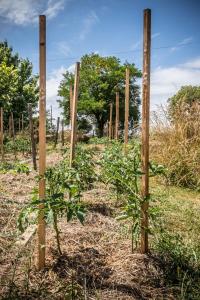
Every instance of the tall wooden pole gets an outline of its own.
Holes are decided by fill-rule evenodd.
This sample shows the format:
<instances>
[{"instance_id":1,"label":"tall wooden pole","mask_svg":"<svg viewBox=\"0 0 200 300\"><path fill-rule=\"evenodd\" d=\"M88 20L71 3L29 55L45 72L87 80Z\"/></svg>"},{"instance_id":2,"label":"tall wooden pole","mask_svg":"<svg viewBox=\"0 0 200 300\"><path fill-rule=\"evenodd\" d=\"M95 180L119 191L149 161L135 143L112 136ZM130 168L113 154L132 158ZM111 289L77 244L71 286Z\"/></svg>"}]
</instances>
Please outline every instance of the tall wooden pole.
<instances>
[{"instance_id":1,"label":"tall wooden pole","mask_svg":"<svg viewBox=\"0 0 200 300\"><path fill-rule=\"evenodd\" d=\"M11 112L11 122L10 120L11 124L11 133L13 140L14 148L14 152L15 158L16 160L17 152L16 154L17 150L16 152L15 137L15 128L14 121L13 112Z\"/></svg>"},{"instance_id":2,"label":"tall wooden pole","mask_svg":"<svg viewBox=\"0 0 200 300\"><path fill-rule=\"evenodd\" d=\"M55 136L54 147L56 148L58 140L59 127L60 121L60 117L58 117L57 120L56 134Z\"/></svg>"},{"instance_id":3,"label":"tall wooden pole","mask_svg":"<svg viewBox=\"0 0 200 300\"><path fill-rule=\"evenodd\" d=\"M144 9L144 26L143 49L143 81L142 86L143 84L142 91L142 146L141 150L142 170L144 174L142 177L141 190L141 194L144 199L144 203L142 204L141 211L141 252L144 253L148 252L148 206L149 206L147 197L149 196L149 120L150 98L150 61L151 39L151 9Z\"/></svg>"},{"instance_id":4,"label":"tall wooden pole","mask_svg":"<svg viewBox=\"0 0 200 300\"><path fill-rule=\"evenodd\" d=\"M78 61L76 64L75 74L74 87L73 99L72 112L72 123L71 138L70 155L70 167L72 167L74 158L75 158L75 148L77 129L77 108L78 94L79 80L80 64Z\"/></svg>"},{"instance_id":5,"label":"tall wooden pole","mask_svg":"<svg viewBox=\"0 0 200 300\"><path fill-rule=\"evenodd\" d=\"M64 146L64 121L62 118L62 125L61 123L62 127L61 138L62 142L62 146Z\"/></svg>"},{"instance_id":6,"label":"tall wooden pole","mask_svg":"<svg viewBox=\"0 0 200 300\"><path fill-rule=\"evenodd\" d=\"M36 146L34 134L33 120L32 115L33 115L32 110L32 105L30 104L28 104L29 118L29 126L31 141L31 148L32 158L34 170L37 170L36 155Z\"/></svg>"},{"instance_id":7,"label":"tall wooden pole","mask_svg":"<svg viewBox=\"0 0 200 300\"><path fill-rule=\"evenodd\" d=\"M4 138L4 134L3 130L4 132L3 119L3 107L1 107L1 115L0 113L1 120L0 124L1 128L1 152L2 162L4 159L4 143L3 145Z\"/></svg>"},{"instance_id":8,"label":"tall wooden pole","mask_svg":"<svg viewBox=\"0 0 200 300\"><path fill-rule=\"evenodd\" d=\"M129 89L130 75L130 71L128 67L126 69L126 75L125 92L125 116L124 133L124 140L125 148L128 142L128 133L129 117Z\"/></svg>"},{"instance_id":9,"label":"tall wooden pole","mask_svg":"<svg viewBox=\"0 0 200 300\"><path fill-rule=\"evenodd\" d=\"M70 86L70 125L72 128L72 119L73 105L73 87L71 83Z\"/></svg>"},{"instance_id":10,"label":"tall wooden pole","mask_svg":"<svg viewBox=\"0 0 200 300\"><path fill-rule=\"evenodd\" d=\"M112 137L112 119L113 109L113 105L114 104L110 103L110 112L109 127L109 138L111 141Z\"/></svg>"},{"instance_id":11,"label":"tall wooden pole","mask_svg":"<svg viewBox=\"0 0 200 300\"><path fill-rule=\"evenodd\" d=\"M40 14L39 19L39 51L40 55L39 60L39 87L40 91L39 96L39 174L40 178L39 183L39 199L44 202L45 198L45 181L44 176L46 168L46 16ZM39 206L38 227L37 234L38 232L38 270L44 268L45 264L45 230L44 209L44 205L42 202Z\"/></svg>"},{"instance_id":12,"label":"tall wooden pole","mask_svg":"<svg viewBox=\"0 0 200 300\"><path fill-rule=\"evenodd\" d=\"M116 111L115 126L115 139L118 140L119 134L118 130L119 132L119 92L116 92Z\"/></svg>"}]
</instances>

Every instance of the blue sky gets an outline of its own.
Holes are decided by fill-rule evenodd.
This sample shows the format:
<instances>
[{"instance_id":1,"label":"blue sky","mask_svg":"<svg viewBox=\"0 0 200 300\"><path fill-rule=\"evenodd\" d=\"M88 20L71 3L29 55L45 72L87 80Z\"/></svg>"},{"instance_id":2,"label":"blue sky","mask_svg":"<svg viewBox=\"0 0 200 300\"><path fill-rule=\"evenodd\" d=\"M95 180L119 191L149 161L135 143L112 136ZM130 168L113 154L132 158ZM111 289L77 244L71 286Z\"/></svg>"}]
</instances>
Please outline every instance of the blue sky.
<instances>
[{"instance_id":1,"label":"blue sky","mask_svg":"<svg viewBox=\"0 0 200 300\"><path fill-rule=\"evenodd\" d=\"M55 114L58 114L56 99L57 89L63 73L69 67L71 71L75 62L79 60L82 55L86 53L96 52L102 55L116 55L123 61L134 62L138 68L142 68L142 41L143 19L143 9L152 8L152 44L151 67L151 108L155 109L157 104L163 103L183 85L188 84L198 85L200 76L200 37L199 33L200 23L199 13L200 9L200 0L72 0L0 0L0 40L7 39L10 45L23 57L27 57L34 63L34 72L38 72L38 14L46 14L47 18L47 107L53 105Z\"/></svg>"}]
</instances>

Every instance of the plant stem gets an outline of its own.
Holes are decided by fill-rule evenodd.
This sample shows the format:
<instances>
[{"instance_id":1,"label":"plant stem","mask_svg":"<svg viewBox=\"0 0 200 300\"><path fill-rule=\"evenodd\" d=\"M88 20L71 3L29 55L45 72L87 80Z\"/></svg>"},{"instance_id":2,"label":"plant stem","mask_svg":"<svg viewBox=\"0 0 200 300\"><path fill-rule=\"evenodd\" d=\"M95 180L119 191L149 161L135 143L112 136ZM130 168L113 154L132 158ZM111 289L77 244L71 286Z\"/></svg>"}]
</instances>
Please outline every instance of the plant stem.
<instances>
[{"instance_id":1,"label":"plant stem","mask_svg":"<svg viewBox=\"0 0 200 300\"><path fill-rule=\"evenodd\" d=\"M56 238L58 250L59 254L62 255L61 247L60 244L59 229L58 230L57 216L56 212L53 211L53 224L56 235Z\"/></svg>"}]
</instances>

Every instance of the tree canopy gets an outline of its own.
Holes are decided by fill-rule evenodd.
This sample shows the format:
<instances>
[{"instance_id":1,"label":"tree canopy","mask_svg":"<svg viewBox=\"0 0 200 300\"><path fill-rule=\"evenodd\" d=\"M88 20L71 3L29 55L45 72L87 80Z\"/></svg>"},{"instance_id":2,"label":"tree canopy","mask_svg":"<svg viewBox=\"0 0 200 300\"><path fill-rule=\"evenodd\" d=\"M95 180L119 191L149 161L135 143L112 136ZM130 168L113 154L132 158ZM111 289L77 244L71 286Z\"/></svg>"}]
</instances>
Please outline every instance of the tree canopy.
<instances>
[{"instance_id":1,"label":"tree canopy","mask_svg":"<svg viewBox=\"0 0 200 300\"><path fill-rule=\"evenodd\" d=\"M92 54L88 55L84 55L81 59L81 61L79 95L78 106L78 117L87 117L93 120L97 128L99 136L102 136L104 127L109 117L109 104L112 102L115 108L115 102L116 92L118 91L120 95L120 126L122 130L124 125L125 93L125 72L127 65L130 69L130 111L129 126L133 125L134 121L137 122L139 118L139 108L140 102L139 91L139 87L136 83L137 78L141 77L141 72L136 68L134 64L124 63L126 64L121 64L120 60L114 56L104 57L97 54ZM60 107L63 108L65 121L69 124L70 110L70 84L73 84L74 79L74 75L68 71L66 71L60 84L58 94L62 98L59 100ZM115 109L113 110L113 120L115 116Z\"/></svg>"},{"instance_id":2,"label":"tree canopy","mask_svg":"<svg viewBox=\"0 0 200 300\"><path fill-rule=\"evenodd\" d=\"M177 110L179 110L183 108L185 112L188 112L192 106L194 104L199 103L200 105L200 86L194 86L188 85L190 86L182 86L180 90L172 97L168 99L169 107L169 112L172 118L177 112Z\"/></svg>"},{"instance_id":3,"label":"tree canopy","mask_svg":"<svg viewBox=\"0 0 200 300\"><path fill-rule=\"evenodd\" d=\"M5 126L7 124L8 117L12 111L15 119L20 117L23 112L24 116L24 121L28 123L28 103L32 103L32 107L35 108L38 102L38 77L32 74L33 68L31 62L27 59L20 59L17 53L13 53L13 49L8 44L5 40L4 42L0 42L0 96L0 106L4 108L4 114Z\"/></svg>"}]
</instances>

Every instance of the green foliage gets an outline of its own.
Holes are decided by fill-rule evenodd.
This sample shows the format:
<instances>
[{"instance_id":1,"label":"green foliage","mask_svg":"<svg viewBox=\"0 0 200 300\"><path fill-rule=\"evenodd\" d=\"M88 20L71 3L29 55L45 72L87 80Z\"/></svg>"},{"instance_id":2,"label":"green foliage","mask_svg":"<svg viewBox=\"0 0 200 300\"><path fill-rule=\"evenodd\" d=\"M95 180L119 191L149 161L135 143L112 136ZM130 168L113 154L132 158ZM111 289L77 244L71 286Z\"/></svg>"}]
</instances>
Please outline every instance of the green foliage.
<instances>
[{"instance_id":1,"label":"green foliage","mask_svg":"<svg viewBox=\"0 0 200 300\"><path fill-rule=\"evenodd\" d=\"M175 284L180 287L181 295L181 299L199 299L200 295L199 289L200 281L200 248L198 244L195 248L185 242L181 234L175 233L170 232L164 228L160 223L155 236L156 237L153 246L158 255L161 266L163 270L166 281L171 284Z\"/></svg>"},{"instance_id":2,"label":"green foliage","mask_svg":"<svg viewBox=\"0 0 200 300\"><path fill-rule=\"evenodd\" d=\"M30 171L29 167L25 164L17 162L13 163L6 162L2 162L0 165L0 172L3 173L9 173L7 172L16 173L24 173L28 175L30 172Z\"/></svg>"},{"instance_id":3,"label":"green foliage","mask_svg":"<svg viewBox=\"0 0 200 300\"><path fill-rule=\"evenodd\" d=\"M36 190L33 198L30 204L23 209L20 214L18 220L18 227L22 232L27 225L31 222L31 218L33 215L32 222L36 221L39 211L39 205L43 204L44 208L43 209L46 222L52 223L56 234L56 238L59 254L62 254L60 243L60 233L58 227L58 218L66 216L67 221L73 220L71 219L76 218L82 223L84 222L85 211L83 206L80 201L81 196L80 192L81 192L78 184L76 185L70 181L71 178L70 169L68 173L65 167L64 169L62 164L57 166L48 168L45 174L46 188L46 197L42 200L38 199L38 191Z\"/></svg>"},{"instance_id":4,"label":"green foliage","mask_svg":"<svg viewBox=\"0 0 200 300\"><path fill-rule=\"evenodd\" d=\"M90 121L85 117L82 117L78 119L77 122L77 128L78 130L83 132L88 133L92 130L92 125Z\"/></svg>"},{"instance_id":5,"label":"green foliage","mask_svg":"<svg viewBox=\"0 0 200 300\"><path fill-rule=\"evenodd\" d=\"M139 236L141 228L141 205L146 202L153 202L154 200L151 195L145 198L141 196L139 183L141 179L142 174L141 167L141 157L140 144L136 142L131 144L125 152L122 143L114 142L104 150L103 156L101 160L102 170L101 178L104 183L109 184L114 187L117 193L117 199L118 201L121 194L124 200L125 198L125 204L120 215L117 219L121 220L125 220L129 219L131 222L132 252L133 250L133 243L135 240L137 248L137 243ZM164 172L164 167L160 165L156 165L155 163L151 163L149 172L149 176L155 176ZM156 208L150 206L149 212L149 216L151 220L155 219L158 213Z\"/></svg>"},{"instance_id":6,"label":"green foliage","mask_svg":"<svg viewBox=\"0 0 200 300\"><path fill-rule=\"evenodd\" d=\"M14 142L12 138L11 140L10 138L5 139L4 144L4 151L8 153L12 153L16 151L17 152L29 152L30 150L30 140L25 137L16 137Z\"/></svg>"},{"instance_id":7,"label":"green foliage","mask_svg":"<svg viewBox=\"0 0 200 300\"><path fill-rule=\"evenodd\" d=\"M189 108L190 111L191 106L196 103L200 103L200 86L193 86L189 85L191 86L184 86L172 97L168 99L169 107L170 114L173 119L175 115L176 116L177 111L183 108L186 114Z\"/></svg>"},{"instance_id":8,"label":"green foliage","mask_svg":"<svg viewBox=\"0 0 200 300\"><path fill-rule=\"evenodd\" d=\"M32 74L33 69L32 65L28 59L22 59L18 57L18 54L13 53L12 47L9 47L7 42L1 42L0 45L0 91L1 97L0 102L0 106L4 108L4 126L8 129L8 119L11 111L12 113L13 111L14 119L18 119L23 112L24 116L24 125L28 124L28 103L32 103L33 109L36 108L38 101L38 94L39 90L37 80L38 82L38 77Z\"/></svg>"},{"instance_id":9,"label":"green foliage","mask_svg":"<svg viewBox=\"0 0 200 300\"><path fill-rule=\"evenodd\" d=\"M75 159L73 163L73 168L69 168L69 154L68 152L66 156L62 163L62 168L66 169L66 171L69 175L68 179L71 183L76 182L82 191L83 190L92 189L93 183L97 180L97 176L95 172L95 164L93 160L94 151L90 150L91 149L86 149L80 146L76 146L76 152Z\"/></svg>"},{"instance_id":10,"label":"green foliage","mask_svg":"<svg viewBox=\"0 0 200 300\"><path fill-rule=\"evenodd\" d=\"M102 138L96 137L92 137L91 139L90 137L89 144L103 144L101 145L107 144L111 141L109 141L109 138L105 137L100 137Z\"/></svg>"},{"instance_id":11,"label":"green foliage","mask_svg":"<svg viewBox=\"0 0 200 300\"><path fill-rule=\"evenodd\" d=\"M86 55L81 58L80 83L78 107L78 116L88 116L94 119L98 129L98 135L102 137L104 126L108 119L109 113L109 105L111 101L115 104L116 91L119 91L121 99L124 99L125 71L127 65L130 69L130 122L130 126L139 119L139 107L140 103L139 92L139 88L135 82L137 78L141 77L141 72L136 68L134 64L130 64L126 63L122 65L117 57L102 57L97 54L89 54L91 55ZM62 98L59 102L64 111L64 116L67 116L66 120L67 124L69 122L70 86L73 82L73 75L67 71L64 75L64 78L60 84L58 95ZM124 105L124 101L120 101L120 115L121 127L123 127ZM115 108L114 110L113 109L115 115Z\"/></svg>"}]
</instances>

